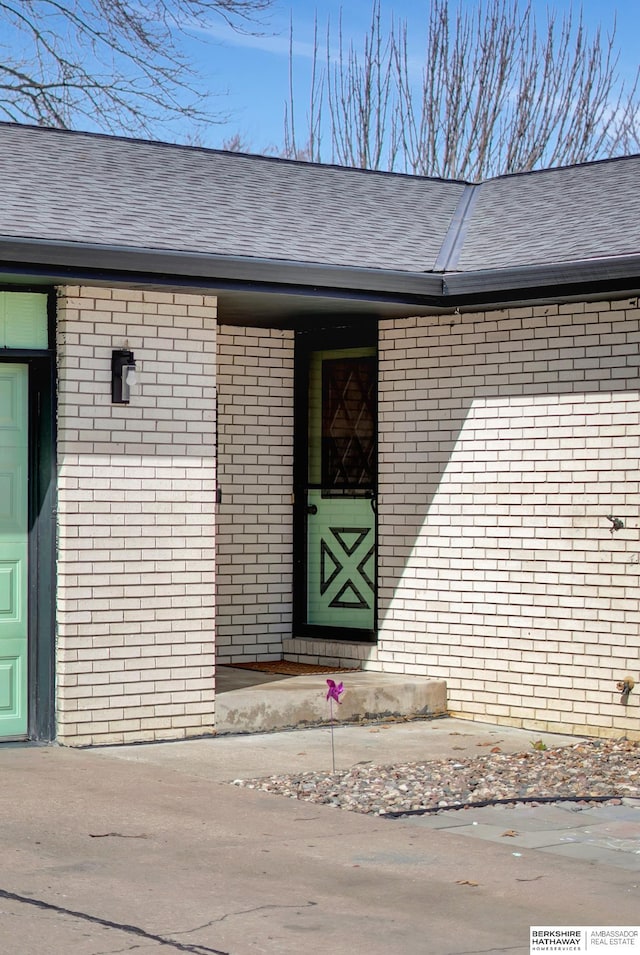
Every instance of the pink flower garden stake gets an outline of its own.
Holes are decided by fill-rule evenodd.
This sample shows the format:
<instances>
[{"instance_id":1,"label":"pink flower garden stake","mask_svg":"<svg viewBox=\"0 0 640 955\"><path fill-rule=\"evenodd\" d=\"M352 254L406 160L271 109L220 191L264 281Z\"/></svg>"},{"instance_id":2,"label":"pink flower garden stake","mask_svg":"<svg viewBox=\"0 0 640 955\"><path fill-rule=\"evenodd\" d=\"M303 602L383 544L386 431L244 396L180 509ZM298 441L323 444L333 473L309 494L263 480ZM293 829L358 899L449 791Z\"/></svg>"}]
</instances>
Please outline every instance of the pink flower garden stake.
<instances>
[{"instance_id":1,"label":"pink flower garden stake","mask_svg":"<svg viewBox=\"0 0 640 955\"><path fill-rule=\"evenodd\" d=\"M344 687L342 681L338 684L332 679L327 679L328 690L326 696L330 706L331 749L332 755L332 770L334 774L336 770L335 763L334 734L334 726L333 705L334 699L337 704L341 703L340 697L344 692Z\"/></svg>"},{"instance_id":2,"label":"pink flower garden stake","mask_svg":"<svg viewBox=\"0 0 640 955\"><path fill-rule=\"evenodd\" d=\"M328 689L326 697L330 702L334 700L340 705L340 696L344 691L343 683L336 684L334 680L330 679L327 680Z\"/></svg>"}]
</instances>

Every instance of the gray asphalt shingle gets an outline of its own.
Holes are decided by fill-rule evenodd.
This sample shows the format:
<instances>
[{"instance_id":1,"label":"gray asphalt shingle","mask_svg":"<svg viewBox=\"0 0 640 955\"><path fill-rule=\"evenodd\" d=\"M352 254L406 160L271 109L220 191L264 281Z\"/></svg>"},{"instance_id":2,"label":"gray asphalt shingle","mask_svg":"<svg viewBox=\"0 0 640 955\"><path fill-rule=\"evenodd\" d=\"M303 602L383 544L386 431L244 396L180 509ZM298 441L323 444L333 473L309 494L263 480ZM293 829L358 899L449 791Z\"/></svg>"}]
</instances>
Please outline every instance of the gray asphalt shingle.
<instances>
[{"instance_id":1,"label":"gray asphalt shingle","mask_svg":"<svg viewBox=\"0 0 640 955\"><path fill-rule=\"evenodd\" d=\"M272 158L0 123L0 237L224 256L416 273L434 271L444 243L450 270L464 272L580 262L594 258L640 254L640 156L487 180L477 188L458 244L446 236L466 187L464 183L278 160Z\"/></svg>"},{"instance_id":2,"label":"gray asphalt shingle","mask_svg":"<svg viewBox=\"0 0 640 955\"><path fill-rule=\"evenodd\" d=\"M7 236L309 262L343 266L420 271L431 269L464 186L454 183L323 166L129 140L0 124L0 172L3 184L0 211L0 234Z\"/></svg>"},{"instance_id":3,"label":"gray asphalt shingle","mask_svg":"<svg viewBox=\"0 0 640 955\"><path fill-rule=\"evenodd\" d=\"M480 186L458 265L461 270L493 269L520 266L559 263L640 252L640 157L635 156L490 180Z\"/></svg>"}]
</instances>

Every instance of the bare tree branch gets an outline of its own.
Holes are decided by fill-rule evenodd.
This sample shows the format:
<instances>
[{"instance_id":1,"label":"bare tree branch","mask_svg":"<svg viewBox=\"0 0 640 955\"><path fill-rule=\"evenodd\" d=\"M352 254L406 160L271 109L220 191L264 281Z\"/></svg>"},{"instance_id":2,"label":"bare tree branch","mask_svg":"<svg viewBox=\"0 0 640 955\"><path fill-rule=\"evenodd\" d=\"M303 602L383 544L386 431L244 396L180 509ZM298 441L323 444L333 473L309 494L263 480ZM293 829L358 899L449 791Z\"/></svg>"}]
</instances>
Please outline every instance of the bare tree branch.
<instances>
[{"instance_id":1,"label":"bare tree branch","mask_svg":"<svg viewBox=\"0 0 640 955\"><path fill-rule=\"evenodd\" d=\"M239 31L260 27L259 15L270 7L274 0L145 0L144 4L121 0L0 0L0 118L60 127L90 125L107 131L152 135L175 120L190 120L195 124L213 121L207 109L207 97L184 51L183 40L204 27L217 15Z\"/></svg>"},{"instance_id":2,"label":"bare tree branch","mask_svg":"<svg viewBox=\"0 0 640 955\"><path fill-rule=\"evenodd\" d=\"M344 47L341 23L336 36L327 25L326 70L320 83L315 72L319 52L316 39L310 116L314 116L313 142L318 144L323 136L332 144L330 156L317 151L313 156L342 164L475 181L495 175L604 158L640 147L640 107L638 77L626 84L619 77L614 21L607 37L600 28L589 36L580 13L570 13L560 20L552 11L542 23L531 0L523 5L515 0L477 0L476 8L450 6L449 0L432 0L426 26L422 73L418 78L409 52L407 24L403 21L382 25L380 0L373 0L371 22L361 49ZM292 83L287 119L293 129L295 107Z\"/></svg>"}]
</instances>

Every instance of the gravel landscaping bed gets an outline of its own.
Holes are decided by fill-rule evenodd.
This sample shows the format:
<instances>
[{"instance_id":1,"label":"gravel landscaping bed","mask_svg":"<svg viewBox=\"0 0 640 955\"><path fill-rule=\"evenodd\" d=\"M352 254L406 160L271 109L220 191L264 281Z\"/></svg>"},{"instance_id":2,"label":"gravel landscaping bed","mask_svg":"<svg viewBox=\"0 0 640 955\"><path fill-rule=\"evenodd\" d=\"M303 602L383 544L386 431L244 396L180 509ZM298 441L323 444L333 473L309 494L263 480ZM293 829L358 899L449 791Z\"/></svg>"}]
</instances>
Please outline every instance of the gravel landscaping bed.
<instances>
[{"instance_id":1,"label":"gravel landscaping bed","mask_svg":"<svg viewBox=\"0 0 640 955\"><path fill-rule=\"evenodd\" d=\"M473 758L453 758L380 766L360 764L347 771L333 773L311 772L292 775L280 775L254 780L234 780L234 785L354 811L379 815L441 810L497 802L541 802L574 800L588 802L640 800L640 743L623 740L581 740L573 744L541 751L535 750L514 754L501 753L497 745L489 754Z\"/></svg>"}]
</instances>

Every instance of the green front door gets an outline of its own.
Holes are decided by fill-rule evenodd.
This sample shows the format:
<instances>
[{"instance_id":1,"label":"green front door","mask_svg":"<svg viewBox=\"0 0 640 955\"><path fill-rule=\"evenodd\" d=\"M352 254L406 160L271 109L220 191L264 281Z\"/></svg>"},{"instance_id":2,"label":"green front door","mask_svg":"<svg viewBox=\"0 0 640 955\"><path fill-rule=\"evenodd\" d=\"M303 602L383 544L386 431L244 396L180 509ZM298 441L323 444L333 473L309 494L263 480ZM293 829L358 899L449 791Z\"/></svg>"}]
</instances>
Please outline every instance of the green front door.
<instances>
[{"instance_id":1,"label":"green front door","mask_svg":"<svg viewBox=\"0 0 640 955\"><path fill-rule=\"evenodd\" d=\"M28 370L26 365L0 363L0 738L23 737L27 736L27 646L28 642L27 587L28 514L27 489L28 459Z\"/></svg>"},{"instance_id":2,"label":"green front door","mask_svg":"<svg viewBox=\"0 0 640 955\"><path fill-rule=\"evenodd\" d=\"M306 625L330 630L331 635L356 631L372 635L375 624L376 526L375 517L376 463L376 360L374 347L314 351L310 353L308 369L308 480L305 494L306 544Z\"/></svg>"}]
</instances>

